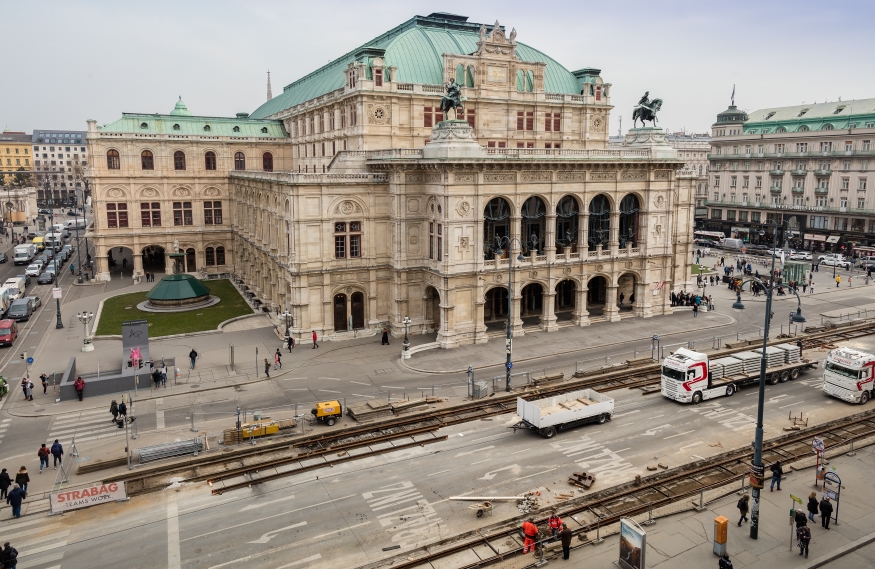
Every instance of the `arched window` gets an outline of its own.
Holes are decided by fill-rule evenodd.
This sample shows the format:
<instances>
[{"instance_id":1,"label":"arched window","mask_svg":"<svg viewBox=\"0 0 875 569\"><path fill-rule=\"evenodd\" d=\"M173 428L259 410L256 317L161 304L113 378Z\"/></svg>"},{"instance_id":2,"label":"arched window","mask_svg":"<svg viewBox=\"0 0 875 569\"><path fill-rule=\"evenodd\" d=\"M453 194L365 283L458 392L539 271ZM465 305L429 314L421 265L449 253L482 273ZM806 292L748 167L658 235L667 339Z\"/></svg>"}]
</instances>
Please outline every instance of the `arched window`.
<instances>
[{"instance_id":1,"label":"arched window","mask_svg":"<svg viewBox=\"0 0 875 569\"><path fill-rule=\"evenodd\" d=\"M148 129L148 123L144 122L142 124L141 122L140 128L144 130L147 129Z\"/></svg>"},{"instance_id":2,"label":"arched window","mask_svg":"<svg viewBox=\"0 0 875 569\"><path fill-rule=\"evenodd\" d=\"M607 197L603 195L598 195L592 199L589 206L588 248L592 251L598 250L599 246L604 246L608 245L610 237L610 203Z\"/></svg>"},{"instance_id":3,"label":"arched window","mask_svg":"<svg viewBox=\"0 0 875 569\"><path fill-rule=\"evenodd\" d=\"M213 247L207 247L205 251L205 264L208 266L215 266L215 251Z\"/></svg>"},{"instance_id":4,"label":"arched window","mask_svg":"<svg viewBox=\"0 0 875 569\"><path fill-rule=\"evenodd\" d=\"M262 127L261 132L267 135L268 131L267 127Z\"/></svg>"},{"instance_id":5,"label":"arched window","mask_svg":"<svg viewBox=\"0 0 875 569\"><path fill-rule=\"evenodd\" d=\"M639 202L637 197L632 194L628 194L622 199L620 205L619 230L619 248L624 249L628 247L635 248L638 243L639 217Z\"/></svg>"},{"instance_id":6,"label":"arched window","mask_svg":"<svg viewBox=\"0 0 875 569\"><path fill-rule=\"evenodd\" d=\"M517 91L525 91L525 71L521 69L517 71L516 86Z\"/></svg>"},{"instance_id":7,"label":"arched window","mask_svg":"<svg viewBox=\"0 0 875 569\"><path fill-rule=\"evenodd\" d=\"M271 153L267 152L263 154L263 170L267 172L273 172L273 157Z\"/></svg>"},{"instance_id":8,"label":"arched window","mask_svg":"<svg viewBox=\"0 0 875 569\"><path fill-rule=\"evenodd\" d=\"M803 125L798 128L798 132L805 132L809 131L809 127L807 125Z\"/></svg>"},{"instance_id":9,"label":"arched window","mask_svg":"<svg viewBox=\"0 0 875 569\"><path fill-rule=\"evenodd\" d=\"M232 130L236 133L239 132L240 132L240 127L238 126L234 126Z\"/></svg>"},{"instance_id":10,"label":"arched window","mask_svg":"<svg viewBox=\"0 0 875 569\"><path fill-rule=\"evenodd\" d=\"M533 85L534 81L533 72L530 70L526 72L526 82L525 89L528 93L533 91Z\"/></svg>"},{"instance_id":11,"label":"arched window","mask_svg":"<svg viewBox=\"0 0 875 569\"><path fill-rule=\"evenodd\" d=\"M465 85L468 87L474 87L474 67L469 65L467 68Z\"/></svg>"},{"instance_id":12,"label":"arched window","mask_svg":"<svg viewBox=\"0 0 875 569\"><path fill-rule=\"evenodd\" d=\"M497 241L509 235L510 221L510 217L511 211L508 202L502 198L496 197L491 200L487 204L484 211L484 256L486 260L490 260L494 258L495 252L500 248L507 254L509 248L504 244L499 248Z\"/></svg>"},{"instance_id":13,"label":"arched window","mask_svg":"<svg viewBox=\"0 0 875 569\"><path fill-rule=\"evenodd\" d=\"M204 131L207 132L211 131L211 129L210 125L205 125L203 128Z\"/></svg>"},{"instance_id":14,"label":"arched window","mask_svg":"<svg viewBox=\"0 0 875 569\"><path fill-rule=\"evenodd\" d=\"M786 133L786 128L782 127L778 127L775 132L778 133Z\"/></svg>"},{"instance_id":15,"label":"arched window","mask_svg":"<svg viewBox=\"0 0 875 569\"><path fill-rule=\"evenodd\" d=\"M178 124L174 124L172 128L174 129L172 130L179 131L180 129L180 125Z\"/></svg>"},{"instance_id":16,"label":"arched window","mask_svg":"<svg viewBox=\"0 0 875 569\"><path fill-rule=\"evenodd\" d=\"M576 243L578 235L578 230L579 208L577 200L571 196L564 196L557 205L556 212L557 217L556 226L556 245L564 248L571 247L573 253L576 249Z\"/></svg>"},{"instance_id":17,"label":"arched window","mask_svg":"<svg viewBox=\"0 0 875 569\"><path fill-rule=\"evenodd\" d=\"M834 128L832 124L825 124L822 128L822 130L826 131L833 130L833 128Z\"/></svg>"},{"instance_id":18,"label":"arched window","mask_svg":"<svg viewBox=\"0 0 875 569\"><path fill-rule=\"evenodd\" d=\"M154 162L153 153L145 149L141 154L141 166L142 170L154 170Z\"/></svg>"},{"instance_id":19,"label":"arched window","mask_svg":"<svg viewBox=\"0 0 875 569\"><path fill-rule=\"evenodd\" d=\"M216 170L216 156L214 152L208 151L205 155L205 170Z\"/></svg>"},{"instance_id":20,"label":"arched window","mask_svg":"<svg viewBox=\"0 0 875 569\"><path fill-rule=\"evenodd\" d=\"M523 248L524 253L529 254L532 252L539 254L543 251L544 245L544 219L546 215L546 207L542 199L533 195L524 202L521 213L522 219L522 224L521 241L524 243Z\"/></svg>"},{"instance_id":21,"label":"arched window","mask_svg":"<svg viewBox=\"0 0 875 569\"><path fill-rule=\"evenodd\" d=\"M174 154L174 170L186 170L185 156L184 152L180 151L176 151Z\"/></svg>"},{"instance_id":22,"label":"arched window","mask_svg":"<svg viewBox=\"0 0 875 569\"><path fill-rule=\"evenodd\" d=\"M120 156L118 150L109 150L107 153L107 169L120 169Z\"/></svg>"},{"instance_id":23,"label":"arched window","mask_svg":"<svg viewBox=\"0 0 875 569\"><path fill-rule=\"evenodd\" d=\"M245 154L242 152L236 152L234 158L235 170L246 170L245 159Z\"/></svg>"},{"instance_id":24,"label":"arched window","mask_svg":"<svg viewBox=\"0 0 875 569\"><path fill-rule=\"evenodd\" d=\"M456 66L455 82L460 86L465 86L465 66L461 63Z\"/></svg>"}]
</instances>

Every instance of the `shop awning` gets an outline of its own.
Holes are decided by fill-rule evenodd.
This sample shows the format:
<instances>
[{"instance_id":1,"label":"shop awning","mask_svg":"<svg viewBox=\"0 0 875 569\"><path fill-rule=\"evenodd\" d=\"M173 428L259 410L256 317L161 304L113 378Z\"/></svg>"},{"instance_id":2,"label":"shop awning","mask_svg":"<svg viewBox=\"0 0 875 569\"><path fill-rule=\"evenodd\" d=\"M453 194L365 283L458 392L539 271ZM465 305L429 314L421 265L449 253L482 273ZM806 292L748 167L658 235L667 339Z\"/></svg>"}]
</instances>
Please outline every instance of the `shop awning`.
<instances>
[{"instance_id":1,"label":"shop awning","mask_svg":"<svg viewBox=\"0 0 875 569\"><path fill-rule=\"evenodd\" d=\"M831 243L833 244L838 243L839 239L840 241L841 236L835 235L831 235L833 236L829 236L826 240L827 243Z\"/></svg>"}]
</instances>

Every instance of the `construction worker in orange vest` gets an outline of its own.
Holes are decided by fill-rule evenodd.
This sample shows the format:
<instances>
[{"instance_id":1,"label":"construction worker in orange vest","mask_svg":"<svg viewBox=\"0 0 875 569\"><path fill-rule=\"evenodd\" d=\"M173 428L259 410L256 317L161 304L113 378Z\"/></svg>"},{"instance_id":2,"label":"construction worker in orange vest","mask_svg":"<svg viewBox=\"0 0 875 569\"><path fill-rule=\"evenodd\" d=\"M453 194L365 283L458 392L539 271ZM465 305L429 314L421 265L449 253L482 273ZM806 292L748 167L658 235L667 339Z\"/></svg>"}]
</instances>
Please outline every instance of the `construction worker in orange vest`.
<instances>
[{"instance_id":1,"label":"construction worker in orange vest","mask_svg":"<svg viewBox=\"0 0 875 569\"><path fill-rule=\"evenodd\" d=\"M550 530L553 537L554 542L558 533L562 527L562 521L555 510L552 510L551 516L548 519L548 525Z\"/></svg>"},{"instance_id":2,"label":"construction worker in orange vest","mask_svg":"<svg viewBox=\"0 0 875 569\"><path fill-rule=\"evenodd\" d=\"M535 546L535 541L538 535L538 528L533 522L533 518L530 518L522 524L522 529L525 537L524 542L523 553L525 554L530 551L534 552Z\"/></svg>"}]
</instances>

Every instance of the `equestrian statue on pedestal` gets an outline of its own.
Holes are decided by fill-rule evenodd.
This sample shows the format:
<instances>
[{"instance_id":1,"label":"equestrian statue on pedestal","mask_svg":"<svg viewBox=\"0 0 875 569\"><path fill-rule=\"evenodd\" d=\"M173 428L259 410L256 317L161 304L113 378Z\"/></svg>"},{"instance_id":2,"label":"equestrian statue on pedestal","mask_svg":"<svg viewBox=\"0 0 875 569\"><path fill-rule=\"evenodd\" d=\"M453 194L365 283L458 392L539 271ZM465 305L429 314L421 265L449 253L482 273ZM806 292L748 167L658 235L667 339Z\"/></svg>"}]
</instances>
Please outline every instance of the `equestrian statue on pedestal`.
<instances>
[{"instance_id":1,"label":"equestrian statue on pedestal","mask_svg":"<svg viewBox=\"0 0 875 569\"><path fill-rule=\"evenodd\" d=\"M454 119L458 119L458 109L464 109L462 102L461 90L460 86L456 83L454 78L450 78L449 82L445 84L446 95L442 97L440 104L440 108L445 117L449 118L448 113L449 109L454 109Z\"/></svg>"},{"instance_id":2,"label":"equestrian statue on pedestal","mask_svg":"<svg viewBox=\"0 0 875 569\"><path fill-rule=\"evenodd\" d=\"M637 120L642 120L642 127L646 126L645 121L651 121L655 127L657 123L656 113L661 110L662 100L658 98L649 101L649 90L639 101L633 112L633 127L637 126Z\"/></svg>"}]
</instances>

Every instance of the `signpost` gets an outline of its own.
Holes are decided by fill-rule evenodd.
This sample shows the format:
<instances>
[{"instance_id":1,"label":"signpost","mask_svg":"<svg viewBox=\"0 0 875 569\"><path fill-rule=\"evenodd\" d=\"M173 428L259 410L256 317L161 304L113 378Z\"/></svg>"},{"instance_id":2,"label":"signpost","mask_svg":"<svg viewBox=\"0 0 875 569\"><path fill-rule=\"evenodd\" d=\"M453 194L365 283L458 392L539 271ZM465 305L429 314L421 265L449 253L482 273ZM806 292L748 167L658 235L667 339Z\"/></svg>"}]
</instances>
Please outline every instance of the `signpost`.
<instances>
[{"instance_id":1,"label":"signpost","mask_svg":"<svg viewBox=\"0 0 875 569\"><path fill-rule=\"evenodd\" d=\"M792 500L790 512L791 539L790 542L790 550L792 553L794 544L795 534L795 530L794 526L796 511L795 504L797 503L801 506L803 503L802 499L790 493L790 497Z\"/></svg>"},{"instance_id":2,"label":"signpost","mask_svg":"<svg viewBox=\"0 0 875 569\"><path fill-rule=\"evenodd\" d=\"M816 464L816 474L815 487L819 487L819 482L821 479L820 473L822 468L821 463L822 459L822 455L825 449L824 442L820 439L814 436L812 444L812 448L813 452L817 455Z\"/></svg>"},{"instance_id":3,"label":"signpost","mask_svg":"<svg viewBox=\"0 0 875 569\"><path fill-rule=\"evenodd\" d=\"M646 538L646 533L642 527L632 519L628 518L621 518L620 523L620 549L619 566L623 569L645 569Z\"/></svg>"}]
</instances>

